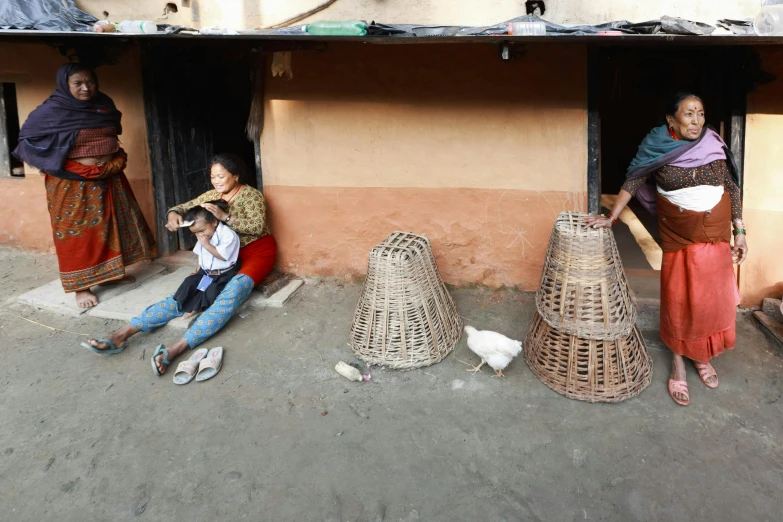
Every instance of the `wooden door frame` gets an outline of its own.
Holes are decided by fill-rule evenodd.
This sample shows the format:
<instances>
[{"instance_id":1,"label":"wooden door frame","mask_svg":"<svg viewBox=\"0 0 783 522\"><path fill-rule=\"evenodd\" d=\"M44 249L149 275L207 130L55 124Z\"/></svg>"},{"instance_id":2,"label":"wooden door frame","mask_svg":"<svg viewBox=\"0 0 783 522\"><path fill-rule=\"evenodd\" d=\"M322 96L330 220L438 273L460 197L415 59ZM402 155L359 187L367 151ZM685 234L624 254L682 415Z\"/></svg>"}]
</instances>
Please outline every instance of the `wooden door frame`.
<instances>
[{"instance_id":1,"label":"wooden door frame","mask_svg":"<svg viewBox=\"0 0 783 522\"><path fill-rule=\"evenodd\" d=\"M168 81L166 77L158 74L159 59L167 60L165 56L155 51L153 42L140 42L144 107L149 152L157 235L157 247L159 256L171 255L179 251L179 235L170 233L165 227L168 209L181 202L176 201L175 180L170 166L172 142L166 100L162 91L155 86L162 82ZM255 159L254 164L258 189L263 191L263 180L261 166L260 135L254 139ZM263 74L263 69L258 73Z\"/></svg>"}]
</instances>

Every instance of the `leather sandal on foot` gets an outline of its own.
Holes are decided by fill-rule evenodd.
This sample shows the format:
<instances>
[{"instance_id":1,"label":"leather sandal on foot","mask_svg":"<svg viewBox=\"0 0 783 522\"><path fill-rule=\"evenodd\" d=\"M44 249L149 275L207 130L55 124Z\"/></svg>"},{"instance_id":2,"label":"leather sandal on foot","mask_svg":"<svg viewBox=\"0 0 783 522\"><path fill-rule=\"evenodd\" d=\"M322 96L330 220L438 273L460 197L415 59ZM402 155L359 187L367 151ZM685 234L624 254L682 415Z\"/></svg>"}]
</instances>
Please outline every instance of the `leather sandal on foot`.
<instances>
[{"instance_id":1,"label":"leather sandal on foot","mask_svg":"<svg viewBox=\"0 0 783 522\"><path fill-rule=\"evenodd\" d=\"M162 375L158 369L155 361L156 357L162 353L165 355L163 359L162 364L169 365L171 364L169 360L169 354L167 350L162 343L156 349L151 359L152 368L156 376L160 376Z\"/></svg>"},{"instance_id":2,"label":"leather sandal on foot","mask_svg":"<svg viewBox=\"0 0 783 522\"><path fill-rule=\"evenodd\" d=\"M689 397L688 386L686 381L676 381L672 379L669 379L668 384L668 388L670 395L674 401L678 404L682 406L689 406ZM685 400L679 399L674 394L683 394L686 398Z\"/></svg>"},{"instance_id":3,"label":"leather sandal on foot","mask_svg":"<svg viewBox=\"0 0 783 522\"><path fill-rule=\"evenodd\" d=\"M199 363L208 355L208 349L202 348L195 351L188 360L181 362L177 367L173 377L173 382L178 385L183 385L189 383L194 379L199 368Z\"/></svg>"},{"instance_id":4,"label":"leather sandal on foot","mask_svg":"<svg viewBox=\"0 0 783 522\"><path fill-rule=\"evenodd\" d=\"M103 338L98 338L96 341L99 343L104 343L110 347L107 349L100 349L92 345L87 342L82 342L80 345L96 353L107 355L117 354L122 352L125 348L125 345L123 345L118 348L111 340Z\"/></svg>"},{"instance_id":5,"label":"leather sandal on foot","mask_svg":"<svg viewBox=\"0 0 783 522\"><path fill-rule=\"evenodd\" d=\"M712 366L708 363L700 363L694 362L694 365L702 381L708 388L713 389L717 388L719 384L718 377L716 372ZM714 376L714 382L708 383L708 379L713 378Z\"/></svg>"}]
</instances>

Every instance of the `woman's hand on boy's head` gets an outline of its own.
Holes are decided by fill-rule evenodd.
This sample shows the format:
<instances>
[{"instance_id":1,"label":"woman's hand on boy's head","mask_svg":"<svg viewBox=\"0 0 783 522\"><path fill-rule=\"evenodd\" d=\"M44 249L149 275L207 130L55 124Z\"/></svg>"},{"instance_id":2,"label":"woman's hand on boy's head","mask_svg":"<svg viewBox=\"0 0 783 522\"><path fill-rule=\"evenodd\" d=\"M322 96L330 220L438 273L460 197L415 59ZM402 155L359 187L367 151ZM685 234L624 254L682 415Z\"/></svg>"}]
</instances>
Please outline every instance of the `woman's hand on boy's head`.
<instances>
[{"instance_id":1,"label":"woman's hand on boy's head","mask_svg":"<svg viewBox=\"0 0 783 522\"><path fill-rule=\"evenodd\" d=\"M201 206L206 209L218 219L219 221L224 222L229 214L220 209L218 206L212 203L205 203Z\"/></svg>"}]
</instances>

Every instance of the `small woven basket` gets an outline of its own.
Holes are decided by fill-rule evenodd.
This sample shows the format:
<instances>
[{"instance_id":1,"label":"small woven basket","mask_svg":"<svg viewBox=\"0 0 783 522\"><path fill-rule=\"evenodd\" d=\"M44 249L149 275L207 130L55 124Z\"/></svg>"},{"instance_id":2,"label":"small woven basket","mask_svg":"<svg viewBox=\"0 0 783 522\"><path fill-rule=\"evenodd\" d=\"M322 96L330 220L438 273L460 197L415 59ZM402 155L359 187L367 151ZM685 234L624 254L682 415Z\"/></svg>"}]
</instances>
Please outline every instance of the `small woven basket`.
<instances>
[{"instance_id":1,"label":"small woven basket","mask_svg":"<svg viewBox=\"0 0 783 522\"><path fill-rule=\"evenodd\" d=\"M652 362L638 326L633 327L629 336L613 340L583 339L560 332L553 328L537 313L527 337L525 345L525 358L532 371L551 389L569 398L591 402L619 402L637 395L650 384L652 376Z\"/></svg>"},{"instance_id":2,"label":"small woven basket","mask_svg":"<svg viewBox=\"0 0 783 522\"><path fill-rule=\"evenodd\" d=\"M423 236L402 232L394 232L384 241L372 249L369 258L368 272L350 331L350 345L357 356L368 363L398 369L411 369L430 365L441 361L459 342L462 331L462 320L442 280L428 239Z\"/></svg>"},{"instance_id":3,"label":"small woven basket","mask_svg":"<svg viewBox=\"0 0 783 522\"><path fill-rule=\"evenodd\" d=\"M612 230L588 228L584 223L587 214L563 212L558 216L551 235L540 285L536 295L537 310L550 325L563 332L587 339L616 339L629 335L636 321L637 313L622 266Z\"/></svg>"}]
</instances>

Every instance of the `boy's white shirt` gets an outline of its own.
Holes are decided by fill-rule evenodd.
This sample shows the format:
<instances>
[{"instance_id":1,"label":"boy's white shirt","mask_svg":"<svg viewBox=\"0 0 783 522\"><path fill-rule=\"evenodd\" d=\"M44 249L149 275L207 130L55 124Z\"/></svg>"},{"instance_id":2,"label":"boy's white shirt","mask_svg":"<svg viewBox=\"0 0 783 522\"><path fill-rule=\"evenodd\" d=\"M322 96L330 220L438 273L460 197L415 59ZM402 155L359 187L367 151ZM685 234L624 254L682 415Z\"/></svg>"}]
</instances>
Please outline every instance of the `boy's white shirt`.
<instances>
[{"instance_id":1,"label":"boy's white shirt","mask_svg":"<svg viewBox=\"0 0 783 522\"><path fill-rule=\"evenodd\" d=\"M219 270L231 267L237 262L240 244L238 235L229 227L219 222L215 232L209 242L215 247L218 252L225 260L224 261L215 257L198 243L193 249L194 254L199 255L199 264L202 269L207 270Z\"/></svg>"}]
</instances>

